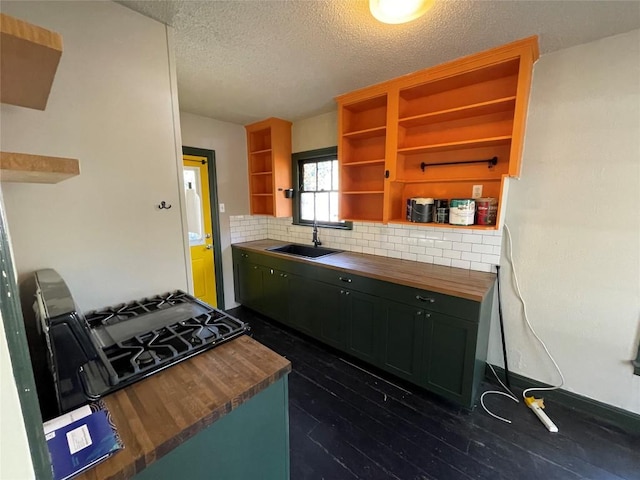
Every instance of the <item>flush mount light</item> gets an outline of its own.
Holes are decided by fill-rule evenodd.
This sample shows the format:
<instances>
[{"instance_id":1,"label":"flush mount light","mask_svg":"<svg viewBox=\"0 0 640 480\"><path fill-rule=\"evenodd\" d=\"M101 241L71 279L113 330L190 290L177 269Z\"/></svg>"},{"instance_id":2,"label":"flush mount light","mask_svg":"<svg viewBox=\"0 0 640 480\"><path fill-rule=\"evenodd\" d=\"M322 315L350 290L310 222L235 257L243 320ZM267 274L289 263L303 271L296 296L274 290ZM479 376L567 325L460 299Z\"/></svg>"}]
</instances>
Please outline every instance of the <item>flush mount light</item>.
<instances>
[{"instance_id":1,"label":"flush mount light","mask_svg":"<svg viewBox=\"0 0 640 480\"><path fill-rule=\"evenodd\" d=\"M375 18L381 22L391 24L397 24L409 22L423 15L433 4L435 0L369 0L370 11Z\"/></svg>"}]
</instances>

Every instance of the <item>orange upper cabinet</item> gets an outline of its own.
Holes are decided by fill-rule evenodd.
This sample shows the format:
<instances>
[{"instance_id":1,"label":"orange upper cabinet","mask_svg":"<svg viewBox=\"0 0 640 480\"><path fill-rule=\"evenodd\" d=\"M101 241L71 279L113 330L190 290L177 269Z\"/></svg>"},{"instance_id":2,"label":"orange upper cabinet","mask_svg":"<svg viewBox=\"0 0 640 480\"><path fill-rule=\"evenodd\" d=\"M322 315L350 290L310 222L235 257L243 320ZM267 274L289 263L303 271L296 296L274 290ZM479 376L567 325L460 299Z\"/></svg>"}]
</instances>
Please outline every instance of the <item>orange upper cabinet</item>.
<instances>
[{"instance_id":1,"label":"orange upper cabinet","mask_svg":"<svg viewBox=\"0 0 640 480\"><path fill-rule=\"evenodd\" d=\"M453 198L471 198L473 185L482 185L483 195L501 200L505 177L519 175L525 124L533 64L538 57L537 37L531 37L510 44L401 77L338 97L341 216L345 219L366 221L405 222L407 199L412 197Z\"/></svg>"},{"instance_id":2,"label":"orange upper cabinet","mask_svg":"<svg viewBox=\"0 0 640 480\"><path fill-rule=\"evenodd\" d=\"M292 188L291 155L291 122L276 118L270 118L265 120L245 126L247 139L250 203L251 214L258 215L269 215L277 217L287 217L292 216L292 200L285 197L285 190Z\"/></svg>"}]
</instances>

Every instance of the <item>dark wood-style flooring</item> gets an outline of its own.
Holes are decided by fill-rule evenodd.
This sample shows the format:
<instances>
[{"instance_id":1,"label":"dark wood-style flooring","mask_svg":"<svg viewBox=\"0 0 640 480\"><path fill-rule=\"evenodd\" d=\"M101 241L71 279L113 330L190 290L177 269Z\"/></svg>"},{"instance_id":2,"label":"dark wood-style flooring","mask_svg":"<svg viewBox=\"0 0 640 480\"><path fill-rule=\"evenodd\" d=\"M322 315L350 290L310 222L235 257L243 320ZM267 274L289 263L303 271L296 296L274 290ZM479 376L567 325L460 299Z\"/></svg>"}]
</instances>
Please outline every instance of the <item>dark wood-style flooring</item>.
<instances>
[{"instance_id":1,"label":"dark wood-style flooring","mask_svg":"<svg viewBox=\"0 0 640 480\"><path fill-rule=\"evenodd\" d=\"M504 397L492 396L485 401L495 413L513 420L510 425L492 418L479 406L471 412L451 404L430 393L378 372L371 373L351 359L243 307L238 307L229 312L251 324L253 338L292 361L293 370L289 377L291 470L291 480L314 479L340 480L361 479L427 479L440 480L463 479L506 479L529 480L568 479L640 479L640 438L624 432L601 421L557 404L548 404L546 411L559 427L559 434L550 434L529 409ZM487 383L487 389L496 387Z\"/></svg>"}]
</instances>

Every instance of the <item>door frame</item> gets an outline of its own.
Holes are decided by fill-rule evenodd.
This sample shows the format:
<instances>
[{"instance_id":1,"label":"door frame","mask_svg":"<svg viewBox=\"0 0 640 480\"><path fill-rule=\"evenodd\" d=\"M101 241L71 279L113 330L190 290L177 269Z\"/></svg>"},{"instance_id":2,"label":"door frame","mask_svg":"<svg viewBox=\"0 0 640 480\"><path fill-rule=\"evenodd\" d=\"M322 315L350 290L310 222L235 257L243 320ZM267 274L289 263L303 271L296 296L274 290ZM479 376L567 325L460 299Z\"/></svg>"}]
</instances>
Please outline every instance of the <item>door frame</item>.
<instances>
[{"instance_id":1,"label":"door frame","mask_svg":"<svg viewBox=\"0 0 640 480\"><path fill-rule=\"evenodd\" d=\"M207 158L210 203L211 209L211 218L214 254L214 269L217 303L217 309L225 310L224 293L222 263L221 240L219 217L219 205L217 191L217 179L216 170L215 151L196 147L182 146L182 154L187 155L198 156Z\"/></svg>"}]
</instances>

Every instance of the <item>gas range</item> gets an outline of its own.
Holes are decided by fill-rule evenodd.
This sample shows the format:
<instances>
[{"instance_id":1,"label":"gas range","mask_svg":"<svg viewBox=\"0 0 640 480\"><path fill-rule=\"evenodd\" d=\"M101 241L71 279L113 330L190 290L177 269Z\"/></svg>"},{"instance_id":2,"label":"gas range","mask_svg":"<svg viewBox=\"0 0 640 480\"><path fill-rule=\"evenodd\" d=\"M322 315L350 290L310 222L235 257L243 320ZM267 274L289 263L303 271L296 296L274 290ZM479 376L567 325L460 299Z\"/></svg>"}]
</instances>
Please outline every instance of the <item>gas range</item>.
<instances>
[{"instance_id":1,"label":"gas range","mask_svg":"<svg viewBox=\"0 0 640 480\"><path fill-rule=\"evenodd\" d=\"M53 376L60 414L140 380L249 331L249 325L181 291L165 293L115 306L80 314L63 279L52 269L36 271L36 314L48 347L48 364Z\"/></svg>"}]
</instances>

